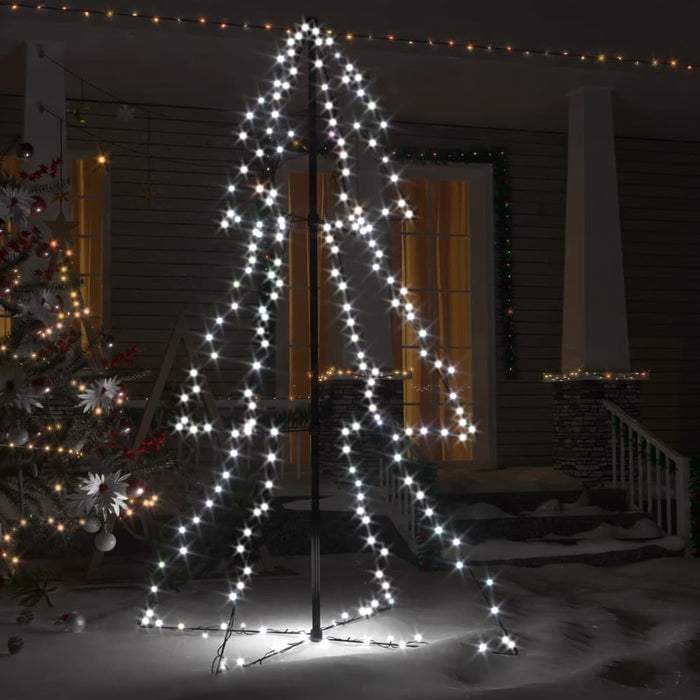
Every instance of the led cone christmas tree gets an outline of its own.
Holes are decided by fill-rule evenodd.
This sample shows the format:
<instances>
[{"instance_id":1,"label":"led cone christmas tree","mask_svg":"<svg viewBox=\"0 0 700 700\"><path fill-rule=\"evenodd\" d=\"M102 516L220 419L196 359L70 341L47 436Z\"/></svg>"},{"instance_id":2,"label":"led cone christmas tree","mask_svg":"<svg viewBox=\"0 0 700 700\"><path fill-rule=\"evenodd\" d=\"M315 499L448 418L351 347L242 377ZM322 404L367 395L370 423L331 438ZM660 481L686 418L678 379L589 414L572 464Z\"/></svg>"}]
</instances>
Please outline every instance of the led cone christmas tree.
<instances>
[{"instance_id":1,"label":"led cone christmas tree","mask_svg":"<svg viewBox=\"0 0 700 700\"><path fill-rule=\"evenodd\" d=\"M428 493L412 472L409 456L416 435L438 440L470 441L477 432L452 382L457 369L431 351L429 330L420 322L409 291L387 267L388 254L378 234L394 221L408 221L419 215L402 192L400 174L383 143L387 126L360 70L335 49L333 39L313 21L307 21L289 34L277 57L272 86L247 113L237 133L238 140L251 151L250 159L240 165L234 181L227 187L232 199L220 226L250 234L242 276L233 281L233 297L205 335L209 356L200 368L192 368L181 394L182 413L175 428L184 436L215 438L225 451L223 468L191 517L179 521L171 555L158 562L152 578L149 597L138 621L142 627L208 632L220 629L226 634L212 665L213 673L226 667L224 652L230 635L268 632L301 635L300 639L250 661L238 658L237 666L248 666L291 649L308 640L318 641L326 631L389 609L396 603L396 589L386 570L390 551L381 538L370 508L368 478L358 457L360 441L380 431L386 438L393 466L414 502L422 530L444 551L453 554L455 570L469 575L479 587L499 633L475 645L478 652L517 654L516 644L503 626L491 579L479 580L461 555L462 541L442 523ZM310 630L252 630L235 626L235 614L253 575L254 544L261 520L269 514L276 467L282 460L283 426L265 414L258 399L264 392L263 373L271 369L276 308L285 288L285 252L293 217L285 212L283 198L274 181L274 172L284 156L299 152L299 146L308 153L309 195L309 262L311 491L311 581L312 617ZM342 426L337 440L356 499L355 509L367 546L376 556L371 594L351 611L341 611L330 624L322 627L320 610L319 405L317 239L320 232L328 262L328 285L338 297L348 343L355 357L353 376L363 383L364 406L358 406L358 417ZM390 303L385 313L400 312L414 331L421 347L420 355L437 372L449 411L448 424L399 426L380 404L377 388L386 372L373 361L362 338L358 309L353 308L351 285L344 274L343 249L350 236L362 238L372 253L371 270L386 286ZM199 525L213 521L224 494L234 487L243 460L257 457L262 453L259 495L233 545L238 558L237 572L229 584L230 615L228 623L200 625L170 623L157 612L159 593L169 586L169 577L196 549ZM196 419L191 408L202 394L204 367L222 356L224 327L238 321L244 297L252 291L259 295L250 371L241 392L240 415L227 427ZM350 136L360 138L374 157L392 195L378 211L370 211L352 194L353 174L349 144ZM334 213L322 220L317 213L317 161L320 150L336 159L340 189ZM301 138L285 108L306 64L307 69L308 119L306 139ZM361 640L378 646L406 648L424 643L419 634L413 640L385 641ZM338 100L344 94L352 116L347 124ZM320 104L323 123L319 130L316 111Z\"/></svg>"}]
</instances>

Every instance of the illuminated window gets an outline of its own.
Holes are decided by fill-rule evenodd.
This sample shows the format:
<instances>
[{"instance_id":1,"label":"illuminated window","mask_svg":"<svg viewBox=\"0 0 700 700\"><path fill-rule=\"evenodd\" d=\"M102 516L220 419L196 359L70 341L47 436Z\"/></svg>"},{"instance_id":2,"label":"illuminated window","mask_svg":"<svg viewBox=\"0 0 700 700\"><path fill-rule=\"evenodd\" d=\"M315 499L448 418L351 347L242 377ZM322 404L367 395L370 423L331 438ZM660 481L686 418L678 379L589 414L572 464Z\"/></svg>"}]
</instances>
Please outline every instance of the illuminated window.
<instances>
[{"instance_id":1,"label":"illuminated window","mask_svg":"<svg viewBox=\"0 0 700 700\"><path fill-rule=\"evenodd\" d=\"M428 345L432 353L458 369L457 383L467 411L472 414L472 309L469 183L466 179L438 179L434 176L402 180L402 189L418 214L414 220L393 224L391 251L394 270L409 290L409 297L429 330ZM308 235L306 224L308 191L308 173L293 172L288 175L289 209L296 219L291 228L289 240L289 326L288 390L290 398L307 398L310 390L309 376ZM393 361L395 370L409 370L413 376L404 383L404 424L415 427L425 424L437 426L450 424L436 373L420 356L420 349L413 329L393 314ZM328 262L319 242L319 365L321 373L328 369L327 327L329 319L327 274ZM473 459L471 444L431 439L420 445L431 460L465 462ZM327 172L319 175L319 215L324 219L331 206L334 182ZM301 455L306 458L307 448L304 442Z\"/></svg>"},{"instance_id":2,"label":"illuminated window","mask_svg":"<svg viewBox=\"0 0 700 700\"><path fill-rule=\"evenodd\" d=\"M73 250L73 265L81 280L81 292L86 306L91 310L91 327L97 331L104 325L104 278L103 274L105 202L104 198L105 180L104 168L96 167L94 159L77 159L72 161L71 168L69 211L65 212L67 217L79 224L71 232L71 243ZM22 168L21 160L13 157L5 159L3 166L10 175L18 175ZM11 317L3 313L0 317L0 336L9 333L11 324Z\"/></svg>"},{"instance_id":3,"label":"illuminated window","mask_svg":"<svg viewBox=\"0 0 700 700\"><path fill-rule=\"evenodd\" d=\"M308 214L308 172L290 172L289 177L289 211L295 219L290 227L288 247L289 282L289 384L288 389L290 398L307 398L310 393L309 301L308 231L306 221ZM328 306L327 261L323 252L322 235L319 231L318 249L319 253L319 329L326 328L328 323ZM318 176L318 189L319 215L321 219L327 216L332 188L331 175L321 172ZM328 346L321 331L319 341L319 367L322 374L328 367Z\"/></svg>"},{"instance_id":4,"label":"illuminated window","mask_svg":"<svg viewBox=\"0 0 700 700\"><path fill-rule=\"evenodd\" d=\"M78 226L73 230L72 237L74 261L74 268L79 275L82 283L81 288L84 301L91 313L91 322L94 329L99 330L104 324L104 284L103 267L104 261L105 173L104 169L95 165L95 159L80 159L72 161L71 176L71 219L78 222Z\"/></svg>"},{"instance_id":5,"label":"illuminated window","mask_svg":"<svg viewBox=\"0 0 700 700\"><path fill-rule=\"evenodd\" d=\"M466 180L442 180L426 177L402 179L402 189L418 215L415 219L394 224L392 239L392 259L396 275L408 290L407 298L416 308L416 314L423 322L429 334L426 339L429 353L457 369L456 384L465 400L470 402L473 393L472 370L472 343L469 184ZM404 383L404 419L406 425L416 428L422 425L447 426L452 422L444 401L444 390L431 362L421 356L416 332L395 313L393 325L394 368L411 372L411 378ZM417 438L424 452L429 458L440 461L462 461L473 459L471 443L460 443L455 441ZM471 403L462 403L471 414Z\"/></svg>"},{"instance_id":6,"label":"illuminated window","mask_svg":"<svg viewBox=\"0 0 700 700\"><path fill-rule=\"evenodd\" d=\"M6 156L2 161L2 170L6 172L9 176L18 177L22 169L22 162L20 158L16 156ZM11 317L5 310L0 310L0 336L5 336L11 331ZM10 231L14 230L12 222L6 222ZM3 244L7 242L6 236Z\"/></svg>"}]
</instances>

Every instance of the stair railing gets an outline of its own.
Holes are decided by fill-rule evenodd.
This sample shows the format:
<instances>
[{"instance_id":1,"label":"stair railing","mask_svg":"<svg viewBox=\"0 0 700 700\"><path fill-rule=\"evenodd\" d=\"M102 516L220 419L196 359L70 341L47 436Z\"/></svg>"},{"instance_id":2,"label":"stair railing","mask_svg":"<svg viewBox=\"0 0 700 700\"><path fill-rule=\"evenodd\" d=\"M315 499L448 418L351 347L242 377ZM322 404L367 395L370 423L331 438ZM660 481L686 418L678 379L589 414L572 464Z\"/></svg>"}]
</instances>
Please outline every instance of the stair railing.
<instances>
[{"instance_id":1,"label":"stair railing","mask_svg":"<svg viewBox=\"0 0 700 700\"><path fill-rule=\"evenodd\" d=\"M417 553L417 512L416 501L405 481L405 477L398 473L395 463L388 459L381 459L378 478L378 486L384 497L387 513L413 553ZM403 449L407 464L411 464L417 468L423 468L433 465L414 442L404 435L400 443ZM386 422L401 435L402 429L390 416Z\"/></svg>"},{"instance_id":2,"label":"stair railing","mask_svg":"<svg viewBox=\"0 0 700 700\"><path fill-rule=\"evenodd\" d=\"M690 458L681 455L658 439L640 423L615 404L607 400L602 400L603 406L609 411L611 422L612 483L614 488L621 488L626 491L629 506L650 514L668 535L677 535L691 541L690 510Z\"/></svg>"}]
</instances>

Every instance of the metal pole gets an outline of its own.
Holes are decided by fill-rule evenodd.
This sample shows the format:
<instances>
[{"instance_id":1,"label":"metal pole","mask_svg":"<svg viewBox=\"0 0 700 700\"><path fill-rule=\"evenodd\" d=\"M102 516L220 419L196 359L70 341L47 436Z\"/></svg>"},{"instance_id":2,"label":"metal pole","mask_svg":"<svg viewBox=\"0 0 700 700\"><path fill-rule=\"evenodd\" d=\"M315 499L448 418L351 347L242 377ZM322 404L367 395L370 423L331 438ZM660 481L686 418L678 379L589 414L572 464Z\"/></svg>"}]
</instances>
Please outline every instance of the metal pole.
<instances>
[{"instance_id":1,"label":"metal pole","mask_svg":"<svg viewBox=\"0 0 700 700\"><path fill-rule=\"evenodd\" d=\"M318 260L317 237L319 217L318 213L317 170L318 141L317 126L317 91L315 62L318 55L314 39L307 35L308 104L309 178L308 237L309 253L309 309L310 331L310 422L309 427L311 447L311 589L312 599L312 624L310 634L311 641L322 641L320 606L320 488L319 439L320 431L319 408L319 365L318 342ZM317 23L312 19L308 23L313 26Z\"/></svg>"}]
</instances>

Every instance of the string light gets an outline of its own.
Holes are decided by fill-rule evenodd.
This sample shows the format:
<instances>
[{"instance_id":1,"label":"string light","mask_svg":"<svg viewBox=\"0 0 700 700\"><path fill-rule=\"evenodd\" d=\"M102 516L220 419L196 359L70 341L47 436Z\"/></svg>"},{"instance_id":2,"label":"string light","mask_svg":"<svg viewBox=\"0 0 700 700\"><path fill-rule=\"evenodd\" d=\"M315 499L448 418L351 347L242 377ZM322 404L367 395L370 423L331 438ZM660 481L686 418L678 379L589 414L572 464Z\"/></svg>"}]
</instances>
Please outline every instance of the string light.
<instances>
[{"instance_id":1,"label":"string light","mask_svg":"<svg viewBox=\"0 0 700 700\"><path fill-rule=\"evenodd\" d=\"M349 194L350 155L345 148L345 138L335 116L339 111L329 93L327 122L333 133L333 152L338 160L342 190L338 199L345 214L323 224L331 263L329 278L341 297L346 320L345 333L356 353L358 369L349 371L364 383L368 425L385 424L389 419L378 406L375 397L377 382L385 376L377 366L368 365L349 297L349 286L343 272L342 245L350 232L357 231L363 236L376 261L371 267L389 286L400 310L405 313L426 353L427 336L408 299L408 290L383 267L383 249L373 234L378 223L371 220ZM232 605L229 624L221 623L221 628L226 634L213 665L218 672L225 664L223 653L228 638L234 631L232 624L236 608L252 570L247 562L251 554L249 541L260 518L266 516L271 508L264 495L274 486L273 472L277 462L282 460L277 441L280 431L274 423L260 417L257 396L249 385L241 391L243 414L227 435L232 444L228 451L228 459L233 461L212 489L213 495L203 500L204 506L188 519L194 525L211 521L217 497L228 487L229 477L242 453L243 444L262 438L265 443L267 477L263 482L243 529L244 538L238 540L234 550L241 556L241 575L230 584L229 599ZM284 253L284 237L289 228L289 218L284 216L271 191L262 183L248 184L248 180L253 161L240 165L238 177L228 186L238 190L248 188L260 198L270 214L268 221L278 221L273 228L259 219L253 222L242 218L241 225L250 235L249 253L243 279L255 272L265 272L270 254L281 263ZM365 531L365 542L375 553L376 568L372 578L377 588L375 596L359 605L355 614L341 613L343 624L390 609L396 603L396 595L385 568L389 550L380 540L374 528L374 519L367 507L366 492L362 480L355 478L356 515ZM396 468L403 470L404 485L414 498L414 506L423 510L422 519L429 519L434 536L441 538L449 532L437 519L434 508L428 504L425 492L419 490L412 476L406 473L404 456L410 449L410 434L407 428L397 436ZM186 436L213 432L211 424L207 432L193 416L185 414L191 399L199 394L197 380L200 370L189 370L189 383L184 385L181 400L182 413L176 425L176 431ZM256 333L261 345L255 347L251 367L257 369L262 367L269 353L269 346L262 345L262 341L269 340L274 307L278 298L269 294L258 309L259 323ZM396 192L387 212L399 216L409 211L406 198L400 190L400 178L388 165L391 159L386 154L380 156L380 169ZM435 372L439 375L455 418L466 421L458 394L449 386L450 366L430 353ZM352 444L362 439L363 421L342 426L340 451L347 461L349 474L355 474ZM361 98L370 99L361 83L365 78L349 63L344 62L339 52L332 56L324 56L323 65L328 66L335 60L343 71L348 90L363 90ZM284 113L284 102L289 96L280 94L272 110L268 106L272 101L263 95L258 98L258 107L246 113L246 119L266 118L277 122ZM293 50L289 61L278 61L276 83L294 85L298 70L294 64L300 57L300 51ZM213 349L223 342L223 330L228 322L228 314L220 314L204 336ZM192 542L184 523L178 527L179 542L175 549L182 558L188 556ZM300 46L318 33L315 26L307 26L294 34L293 46ZM377 113L375 101L369 115L376 128L386 131L388 124ZM295 132L283 129L265 128L265 135L282 134L278 143L286 142ZM152 582L146 610L153 610L157 602L158 582ZM161 619L145 614L146 626L170 628ZM159 562L154 577L167 578L167 560ZM253 155L260 150L255 138L246 132L246 140ZM458 434L442 427L429 429L446 439ZM235 279L233 287L237 294L245 294L248 286ZM266 254L255 242L260 238L267 240L269 244ZM389 640L388 646L410 646L410 642ZM482 593L492 610L493 606L486 587L482 584ZM281 270L276 275L276 287L284 284ZM381 143L381 133L371 135L375 145ZM360 129L361 137L366 140L371 129ZM230 304L232 312L240 307L240 299ZM458 571L464 568L464 564L459 558L454 565ZM176 629L211 629L207 628L190 628L179 622ZM295 643L266 656L275 655L293 647ZM393 373L386 376L392 379L407 376ZM209 356L216 360L217 351L212 349ZM428 427L421 427L420 434L428 434ZM451 534L453 543L459 540Z\"/></svg>"},{"instance_id":2,"label":"string light","mask_svg":"<svg viewBox=\"0 0 700 700\"><path fill-rule=\"evenodd\" d=\"M558 374L550 373L544 373L543 378L545 382L555 382L584 380L605 381L622 381L645 380L649 378L649 371L623 372L614 371L600 372L582 370L580 369Z\"/></svg>"},{"instance_id":3,"label":"string light","mask_svg":"<svg viewBox=\"0 0 700 700\"><path fill-rule=\"evenodd\" d=\"M535 57L550 61L555 59L567 62L592 60L597 65L638 67L666 68L671 72L681 68L691 72L696 68L700 68L700 64L682 61L677 58L662 59L655 57L626 56L616 52L598 52L584 53L560 49L547 49L483 43L462 42L452 38L436 39L425 37L403 37L393 33L377 34L349 31L335 37L330 29L326 41L315 39L322 45L329 40L344 39L348 44L365 41L374 43L379 42L397 46L423 47L427 50L442 48L451 56L472 57L481 54L490 55L499 54L510 57L519 56L526 60ZM137 20L151 25L174 24L189 24L198 26L204 29L215 28L219 30L233 29L274 32L289 35L292 31L290 27L266 23L262 24L183 16L165 16L107 9L100 10L84 8L30 3L13 3L2 1L0 5L8 8L12 11L59 12L81 15L88 20L96 17Z\"/></svg>"}]
</instances>

